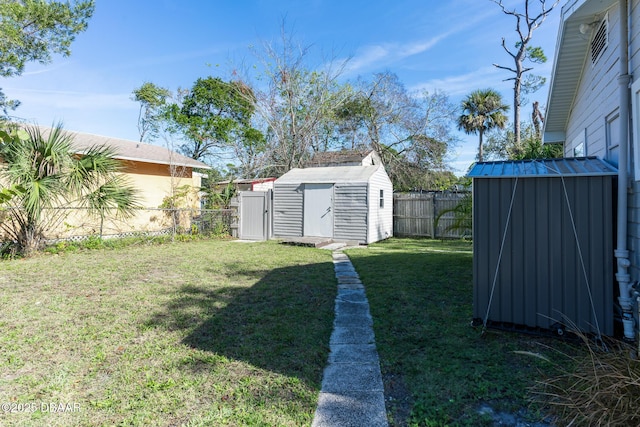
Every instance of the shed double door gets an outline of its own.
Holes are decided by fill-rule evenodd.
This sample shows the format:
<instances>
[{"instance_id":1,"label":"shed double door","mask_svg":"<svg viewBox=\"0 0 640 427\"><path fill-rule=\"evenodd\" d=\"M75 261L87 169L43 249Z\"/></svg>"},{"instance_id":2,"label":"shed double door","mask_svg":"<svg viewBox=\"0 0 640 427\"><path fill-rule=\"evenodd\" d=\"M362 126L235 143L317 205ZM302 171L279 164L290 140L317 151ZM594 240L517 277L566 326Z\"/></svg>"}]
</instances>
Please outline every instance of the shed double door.
<instances>
[{"instance_id":1,"label":"shed double door","mask_svg":"<svg viewBox=\"0 0 640 427\"><path fill-rule=\"evenodd\" d=\"M317 237L333 237L333 184L305 184L304 191L304 236Z\"/></svg>"}]
</instances>

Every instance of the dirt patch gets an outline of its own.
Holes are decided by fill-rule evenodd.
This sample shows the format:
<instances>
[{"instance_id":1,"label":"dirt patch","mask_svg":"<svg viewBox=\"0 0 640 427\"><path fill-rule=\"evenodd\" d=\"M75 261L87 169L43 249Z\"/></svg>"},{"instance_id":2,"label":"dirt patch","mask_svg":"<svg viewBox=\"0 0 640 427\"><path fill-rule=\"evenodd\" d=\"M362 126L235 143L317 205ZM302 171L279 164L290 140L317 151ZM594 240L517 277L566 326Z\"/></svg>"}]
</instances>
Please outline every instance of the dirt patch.
<instances>
[{"instance_id":1,"label":"dirt patch","mask_svg":"<svg viewBox=\"0 0 640 427\"><path fill-rule=\"evenodd\" d=\"M489 404L482 404L478 410L479 414L488 416L493 419L493 426L498 427L498 426L505 427L556 427L550 420L546 420L542 422L534 422L528 421L532 418L526 409L522 409L516 413L496 412Z\"/></svg>"},{"instance_id":2,"label":"dirt patch","mask_svg":"<svg viewBox=\"0 0 640 427\"><path fill-rule=\"evenodd\" d=\"M413 405L412 396L404 381L403 376L398 374L383 374L385 402L386 409L390 427L400 427L407 426Z\"/></svg>"}]
</instances>

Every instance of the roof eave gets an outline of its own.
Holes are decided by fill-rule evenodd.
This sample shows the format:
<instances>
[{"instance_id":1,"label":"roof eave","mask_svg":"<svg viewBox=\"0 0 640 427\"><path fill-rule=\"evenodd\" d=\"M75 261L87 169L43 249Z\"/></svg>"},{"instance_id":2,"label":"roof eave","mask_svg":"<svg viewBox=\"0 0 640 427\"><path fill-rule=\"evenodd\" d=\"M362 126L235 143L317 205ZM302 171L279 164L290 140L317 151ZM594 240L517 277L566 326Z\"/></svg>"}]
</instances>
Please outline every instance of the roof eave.
<instances>
[{"instance_id":1,"label":"roof eave","mask_svg":"<svg viewBox=\"0 0 640 427\"><path fill-rule=\"evenodd\" d=\"M195 163L174 162L170 162L159 160L133 157L118 155L113 156L117 159L122 160L138 162L147 163L159 164L171 166L189 167L197 169L212 169L212 167L201 162Z\"/></svg>"},{"instance_id":2,"label":"roof eave","mask_svg":"<svg viewBox=\"0 0 640 427\"><path fill-rule=\"evenodd\" d=\"M589 37L580 32L580 25L598 20L617 0L574 0L568 2L562 9L559 30L547 100L546 118L543 127L543 139L544 143L563 142L557 138L565 133L571 110L574 104L589 48Z\"/></svg>"}]
</instances>

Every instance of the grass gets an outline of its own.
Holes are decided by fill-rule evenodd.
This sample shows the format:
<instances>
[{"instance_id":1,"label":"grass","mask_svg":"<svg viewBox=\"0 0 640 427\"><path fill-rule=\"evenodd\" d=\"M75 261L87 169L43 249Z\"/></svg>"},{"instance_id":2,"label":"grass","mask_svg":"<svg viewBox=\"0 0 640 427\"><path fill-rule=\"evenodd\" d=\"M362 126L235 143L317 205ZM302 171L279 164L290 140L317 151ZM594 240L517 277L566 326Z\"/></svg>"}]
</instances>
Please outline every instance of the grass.
<instances>
[{"instance_id":1,"label":"grass","mask_svg":"<svg viewBox=\"0 0 640 427\"><path fill-rule=\"evenodd\" d=\"M197 241L156 246L136 245L112 250L104 249L66 253L0 262L0 403L15 412L0 411L0 424L25 426L124 425L218 425L287 426L310 425L314 413L331 332L336 285L330 253L307 248L283 246L272 242L245 244L226 241ZM50 404L61 405L72 412L53 412Z\"/></svg>"},{"instance_id":2,"label":"grass","mask_svg":"<svg viewBox=\"0 0 640 427\"><path fill-rule=\"evenodd\" d=\"M18 426L131 425L164 425L295 426L310 425L314 414L332 326L336 284L330 252L308 248L284 246L273 242L244 244L229 241L199 240L162 244L137 240L115 243L96 242L53 248L46 255L0 262L0 405L0 425ZM482 407L516 414L529 423L543 419L542 406L529 406L530 387L545 374L573 372L565 360L578 364L574 349L549 339L489 330L484 336L472 324L472 255L470 242L411 239L393 239L347 252L366 287L383 374L388 415L392 426L494 426L492 417L479 413ZM543 393L557 395L559 382L549 382ZM71 411L54 412L52 408Z\"/></svg>"},{"instance_id":3,"label":"grass","mask_svg":"<svg viewBox=\"0 0 640 427\"><path fill-rule=\"evenodd\" d=\"M504 333L490 330L481 337L481 329L472 327L472 242L399 239L391 239L371 246L366 250L351 250L347 252L366 287L383 374L388 415L392 426L470 426L493 425L492 417L478 413L483 406L490 407L497 412L517 413L528 421L539 421L545 417L534 407L529 407L529 389L541 376L540 371L550 372L554 365L531 355L542 354L556 360L556 354L548 345L563 346L559 341L513 333Z\"/></svg>"}]
</instances>

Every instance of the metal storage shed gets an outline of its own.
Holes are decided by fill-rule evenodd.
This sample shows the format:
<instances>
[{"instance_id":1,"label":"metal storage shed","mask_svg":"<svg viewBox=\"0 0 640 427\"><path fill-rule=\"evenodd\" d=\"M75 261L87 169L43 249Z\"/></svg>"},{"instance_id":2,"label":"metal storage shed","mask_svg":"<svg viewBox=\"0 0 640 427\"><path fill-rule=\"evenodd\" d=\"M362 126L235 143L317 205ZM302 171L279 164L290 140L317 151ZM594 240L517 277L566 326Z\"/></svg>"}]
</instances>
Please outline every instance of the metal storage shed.
<instances>
[{"instance_id":1,"label":"metal storage shed","mask_svg":"<svg viewBox=\"0 0 640 427\"><path fill-rule=\"evenodd\" d=\"M393 236L393 213L392 184L382 164L371 166L318 167L303 169L293 169L276 180L274 184L273 197L273 233L275 238L300 237L322 237L346 241L355 241L364 245Z\"/></svg>"},{"instance_id":2,"label":"metal storage shed","mask_svg":"<svg viewBox=\"0 0 640 427\"><path fill-rule=\"evenodd\" d=\"M560 159L477 163L467 175L473 178L473 273L474 297L473 316L487 325L524 326L530 328L555 329L570 322L583 331L607 335L613 335L614 289L614 224L614 178L617 173L615 168L599 158Z\"/></svg>"}]
</instances>

